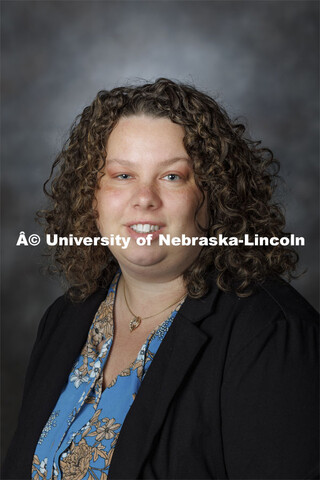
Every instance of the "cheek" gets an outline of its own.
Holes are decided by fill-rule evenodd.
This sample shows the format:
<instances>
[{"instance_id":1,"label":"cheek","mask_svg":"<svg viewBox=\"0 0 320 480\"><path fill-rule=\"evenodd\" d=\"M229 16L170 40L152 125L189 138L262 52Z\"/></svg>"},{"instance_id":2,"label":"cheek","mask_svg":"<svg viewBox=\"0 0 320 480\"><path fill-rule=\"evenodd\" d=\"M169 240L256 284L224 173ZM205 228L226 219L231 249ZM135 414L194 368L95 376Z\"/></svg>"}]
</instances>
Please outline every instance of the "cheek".
<instances>
[{"instance_id":1,"label":"cheek","mask_svg":"<svg viewBox=\"0 0 320 480\"><path fill-rule=\"evenodd\" d=\"M107 189L109 190L101 190L97 191L96 196L96 208L98 215L96 222L99 231L102 234L114 233L116 226L123 217L128 201L124 192L120 192L117 190Z\"/></svg>"},{"instance_id":2,"label":"cheek","mask_svg":"<svg viewBox=\"0 0 320 480\"><path fill-rule=\"evenodd\" d=\"M113 214L111 213L116 213L115 210L116 208L120 208L123 203L123 194L122 196L116 191L109 190L107 191L98 191L96 195L97 205L97 210L99 214L108 213Z\"/></svg>"},{"instance_id":3,"label":"cheek","mask_svg":"<svg viewBox=\"0 0 320 480\"><path fill-rule=\"evenodd\" d=\"M199 207L203 201L202 198L201 192L197 191L193 191L184 197L180 205L179 209L180 213L180 217L182 217L182 211L183 213L184 219L188 222L188 226L192 228L197 233L199 233L198 224L203 228L207 228L208 223L207 206L207 202L206 197L199 211Z\"/></svg>"},{"instance_id":4,"label":"cheek","mask_svg":"<svg viewBox=\"0 0 320 480\"><path fill-rule=\"evenodd\" d=\"M96 210L98 214L98 216L96 222L98 228L101 234L105 233L104 232L105 227L107 223L107 219L110 220L110 214L112 211L112 206L108 197L109 196L105 194L105 192L98 191L96 194Z\"/></svg>"},{"instance_id":5,"label":"cheek","mask_svg":"<svg viewBox=\"0 0 320 480\"><path fill-rule=\"evenodd\" d=\"M179 214L179 216L183 216L186 218L193 219L202 198L200 192L192 190L183 193L176 198L174 203L175 205L175 209Z\"/></svg>"},{"instance_id":6,"label":"cheek","mask_svg":"<svg viewBox=\"0 0 320 480\"><path fill-rule=\"evenodd\" d=\"M207 202L205 201L198 214L197 217L198 222L203 228L208 229L209 223L209 218L207 210Z\"/></svg>"}]
</instances>

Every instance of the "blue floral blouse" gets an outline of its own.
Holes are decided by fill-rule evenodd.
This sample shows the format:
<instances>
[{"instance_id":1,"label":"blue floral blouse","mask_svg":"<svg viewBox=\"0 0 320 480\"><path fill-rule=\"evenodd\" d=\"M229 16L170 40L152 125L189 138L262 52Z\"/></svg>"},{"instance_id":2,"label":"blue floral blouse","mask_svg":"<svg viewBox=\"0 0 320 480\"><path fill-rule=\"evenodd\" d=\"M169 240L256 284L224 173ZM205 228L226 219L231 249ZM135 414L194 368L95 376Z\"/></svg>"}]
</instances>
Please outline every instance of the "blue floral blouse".
<instances>
[{"instance_id":1,"label":"blue floral blouse","mask_svg":"<svg viewBox=\"0 0 320 480\"><path fill-rule=\"evenodd\" d=\"M182 302L177 307L163 323L149 335L134 362L119 374L106 389L102 392L103 371L113 340L113 308L116 291L121 272L118 272L112 282L106 298L99 307L89 331L86 343L69 376L68 382L59 399L40 436L33 459L32 470L32 479L69 480L107 480L111 460L122 425L139 389L145 375Z\"/></svg>"}]
</instances>

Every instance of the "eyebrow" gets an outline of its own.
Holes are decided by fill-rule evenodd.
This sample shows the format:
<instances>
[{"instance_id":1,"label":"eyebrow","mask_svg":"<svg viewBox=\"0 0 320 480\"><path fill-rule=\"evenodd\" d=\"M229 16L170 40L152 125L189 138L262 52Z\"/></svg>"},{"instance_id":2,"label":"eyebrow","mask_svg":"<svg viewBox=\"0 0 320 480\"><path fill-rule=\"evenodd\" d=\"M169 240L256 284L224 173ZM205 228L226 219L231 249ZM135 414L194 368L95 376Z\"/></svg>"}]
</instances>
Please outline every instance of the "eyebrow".
<instances>
[{"instance_id":1,"label":"eyebrow","mask_svg":"<svg viewBox=\"0 0 320 480\"><path fill-rule=\"evenodd\" d=\"M173 158L164 160L160 162L161 167L162 166L168 166L178 162L179 161L186 161L190 166L192 162L190 158L186 157L175 157ZM111 165L109 164L116 163L126 166L134 166L136 162L131 162L130 160L113 158L109 159L107 158L106 160L106 164Z\"/></svg>"}]
</instances>

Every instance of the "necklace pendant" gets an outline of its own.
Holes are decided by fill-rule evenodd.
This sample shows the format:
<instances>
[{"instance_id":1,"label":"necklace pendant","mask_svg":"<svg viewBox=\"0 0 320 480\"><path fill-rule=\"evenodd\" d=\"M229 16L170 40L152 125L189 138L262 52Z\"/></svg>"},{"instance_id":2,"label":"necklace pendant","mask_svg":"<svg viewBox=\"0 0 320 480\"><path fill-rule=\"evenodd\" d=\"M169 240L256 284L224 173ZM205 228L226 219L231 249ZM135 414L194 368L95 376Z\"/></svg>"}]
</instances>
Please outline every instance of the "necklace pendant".
<instances>
[{"instance_id":1,"label":"necklace pendant","mask_svg":"<svg viewBox=\"0 0 320 480\"><path fill-rule=\"evenodd\" d=\"M131 332L140 326L141 322L141 317L137 316L135 316L130 322L129 326L130 328L130 332Z\"/></svg>"}]
</instances>

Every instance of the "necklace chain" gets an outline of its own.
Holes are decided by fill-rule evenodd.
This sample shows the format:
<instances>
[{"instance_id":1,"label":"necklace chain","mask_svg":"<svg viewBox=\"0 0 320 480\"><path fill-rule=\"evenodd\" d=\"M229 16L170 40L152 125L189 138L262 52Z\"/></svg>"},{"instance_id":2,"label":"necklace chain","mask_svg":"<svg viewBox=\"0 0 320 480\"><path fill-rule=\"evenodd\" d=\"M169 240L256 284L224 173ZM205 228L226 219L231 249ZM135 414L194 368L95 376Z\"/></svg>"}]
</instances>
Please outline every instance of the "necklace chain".
<instances>
[{"instance_id":1,"label":"necklace chain","mask_svg":"<svg viewBox=\"0 0 320 480\"><path fill-rule=\"evenodd\" d=\"M133 316L133 319L130 321L129 326L131 332L140 326L142 320L145 320L153 317L158 315L162 313L171 307L180 302L185 298L187 294L185 294L180 298L162 310L154 314L150 315L146 317L141 317L135 314L131 309L128 303L127 296L126 298L126 294L125 281L123 284L124 288L123 288L126 305L129 311Z\"/></svg>"}]
</instances>

